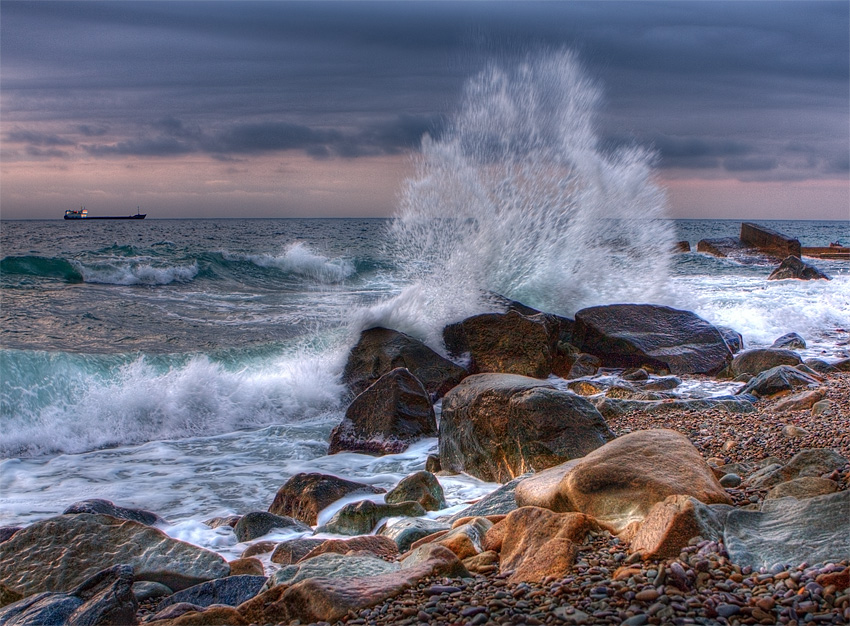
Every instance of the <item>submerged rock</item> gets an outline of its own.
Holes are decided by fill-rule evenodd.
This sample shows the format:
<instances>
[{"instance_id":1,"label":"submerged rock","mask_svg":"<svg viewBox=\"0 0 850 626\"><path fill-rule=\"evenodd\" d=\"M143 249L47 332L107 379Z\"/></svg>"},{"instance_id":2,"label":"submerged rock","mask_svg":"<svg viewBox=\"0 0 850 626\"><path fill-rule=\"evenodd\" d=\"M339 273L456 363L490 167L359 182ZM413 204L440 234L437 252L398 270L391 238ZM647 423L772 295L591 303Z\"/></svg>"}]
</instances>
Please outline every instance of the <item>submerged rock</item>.
<instances>
[{"instance_id":1,"label":"submerged rock","mask_svg":"<svg viewBox=\"0 0 850 626\"><path fill-rule=\"evenodd\" d=\"M404 502L397 504L380 504L367 500L347 504L336 513L327 523L316 530L317 533L329 533L345 535L361 535L370 533L377 525L380 520L389 517L416 517L425 515L425 509L417 502Z\"/></svg>"},{"instance_id":2,"label":"submerged rock","mask_svg":"<svg viewBox=\"0 0 850 626\"><path fill-rule=\"evenodd\" d=\"M313 531L311 527L300 521L289 517L276 515L268 512L256 511L242 516L234 528L237 539L241 542L249 541L265 535L274 529L285 529L295 531L308 532Z\"/></svg>"},{"instance_id":3,"label":"submerged rock","mask_svg":"<svg viewBox=\"0 0 850 626\"><path fill-rule=\"evenodd\" d=\"M320 511L336 501L350 494L359 492L375 494L384 493L384 489L374 487L370 485L347 480L332 475L317 473L301 473L293 476L279 489L268 512L278 515L291 517L302 521L310 525L315 525Z\"/></svg>"},{"instance_id":4,"label":"submerged rock","mask_svg":"<svg viewBox=\"0 0 850 626\"><path fill-rule=\"evenodd\" d=\"M769 275L768 280L778 280L793 279L806 280L819 279L830 280L830 277L815 267L802 261L799 257L791 255L786 257L778 267Z\"/></svg>"},{"instance_id":5,"label":"submerged rock","mask_svg":"<svg viewBox=\"0 0 850 626\"><path fill-rule=\"evenodd\" d=\"M795 332L790 332L776 339L770 347L774 349L805 350L807 345L802 336Z\"/></svg>"},{"instance_id":6,"label":"submerged rock","mask_svg":"<svg viewBox=\"0 0 850 626\"><path fill-rule=\"evenodd\" d=\"M408 551L413 543L436 532L450 529L450 524L425 518L408 518L399 521L391 526L385 526L378 531L379 535L387 537L391 539L397 544L399 551L403 553Z\"/></svg>"},{"instance_id":7,"label":"submerged rock","mask_svg":"<svg viewBox=\"0 0 850 626\"><path fill-rule=\"evenodd\" d=\"M111 501L100 499L90 499L75 503L64 510L63 515L85 513L99 515L109 515L121 519L131 520L148 525L152 525L165 522L165 520L155 513L146 510L135 508L128 508L114 505Z\"/></svg>"}]
</instances>

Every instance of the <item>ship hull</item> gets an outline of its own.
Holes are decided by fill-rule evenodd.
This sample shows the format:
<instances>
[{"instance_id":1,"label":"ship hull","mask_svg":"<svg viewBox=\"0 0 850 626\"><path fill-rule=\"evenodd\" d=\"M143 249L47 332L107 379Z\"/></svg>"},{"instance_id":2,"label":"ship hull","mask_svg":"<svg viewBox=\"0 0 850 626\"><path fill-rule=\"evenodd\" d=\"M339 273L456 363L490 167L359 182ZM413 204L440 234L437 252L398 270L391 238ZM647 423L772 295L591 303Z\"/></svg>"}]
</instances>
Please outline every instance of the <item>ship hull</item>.
<instances>
[{"instance_id":1,"label":"ship hull","mask_svg":"<svg viewBox=\"0 0 850 626\"><path fill-rule=\"evenodd\" d=\"M134 220L140 220L145 218L147 214L136 214L138 215L126 216L96 216L78 217L74 217L64 216L65 220Z\"/></svg>"}]
</instances>

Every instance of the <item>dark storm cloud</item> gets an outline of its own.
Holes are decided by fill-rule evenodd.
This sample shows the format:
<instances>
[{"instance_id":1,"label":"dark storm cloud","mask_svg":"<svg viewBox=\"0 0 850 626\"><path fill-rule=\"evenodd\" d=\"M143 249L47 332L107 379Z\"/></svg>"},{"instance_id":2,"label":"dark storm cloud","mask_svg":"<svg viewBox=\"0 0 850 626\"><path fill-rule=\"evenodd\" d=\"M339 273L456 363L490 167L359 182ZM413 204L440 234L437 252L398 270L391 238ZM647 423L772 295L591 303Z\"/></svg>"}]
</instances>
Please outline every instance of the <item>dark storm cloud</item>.
<instances>
[{"instance_id":1,"label":"dark storm cloud","mask_svg":"<svg viewBox=\"0 0 850 626\"><path fill-rule=\"evenodd\" d=\"M774 170L794 156L781 147L796 142L807 145L811 174L840 171L842 145L848 142L848 2L22 2L3 0L0 49L4 117L17 125L4 139L42 150L77 145L86 153L100 157L141 156L150 157L202 153L223 160L282 150L298 150L318 159L388 154L417 148L423 133L439 133L459 98L463 80L491 59L510 62L540 48L572 47L607 91L601 131L610 138L625 133L660 152L660 167L735 173ZM66 123L67 134L29 130L42 122Z\"/></svg>"}]
</instances>

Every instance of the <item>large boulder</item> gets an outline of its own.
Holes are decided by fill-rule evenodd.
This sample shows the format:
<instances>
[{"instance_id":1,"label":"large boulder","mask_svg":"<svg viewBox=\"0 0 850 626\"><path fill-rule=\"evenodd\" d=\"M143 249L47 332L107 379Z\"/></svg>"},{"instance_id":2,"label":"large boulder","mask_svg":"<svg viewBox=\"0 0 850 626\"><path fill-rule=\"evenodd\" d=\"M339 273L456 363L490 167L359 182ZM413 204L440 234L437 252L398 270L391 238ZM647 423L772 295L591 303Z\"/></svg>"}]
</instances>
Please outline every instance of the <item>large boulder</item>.
<instances>
[{"instance_id":1,"label":"large boulder","mask_svg":"<svg viewBox=\"0 0 850 626\"><path fill-rule=\"evenodd\" d=\"M331 475L316 473L301 473L293 476L279 489L268 512L278 515L291 517L302 521L310 525L316 525L318 513L334 502L352 493L368 493L375 494L382 493L386 490L366 484L347 480Z\"/></svg>"},{"instance_id":2,"label":"large boulder","mask_svg":"<svg viewBox=\"0 0 850 626\"><path fill-rule=\"evenodd\" d=\"M105 626L131 625L137 623L138 602L132 591L133 579L133 568L127 565L116 565L93 575L68 592L44 592L33 595L0 609L0 623L4 626Z\"/></svg>"},{"instance_id":3,"label":"large boulder","mask_svg":"<svg viewBox=\"0 0 850 626\"><path fill-rule=\"evenodd\" d=\"M385 495L385 501L389 504L395 504L407 501L417 501L428 511L434 511L446 508L447 505L442 487L434 474L430 472L422 470L409 475L403 479Z\"/></svg>"},{"instance_id":4,"label":"large boulder","mask_svg":"<svg viewBox=\"0 0 850 626\"><path fill-rule=\"evenodd\" d=\"M733 377L743 374L757 375L764 371L783 365L795 366L803 362L800 356L794 351L781 348L755 348L740 353L735 356L730 367Z\"/></svg>"},{"instance_id":5,"label":"large boulder","mask_svg":"<svg viewBox=\"0 0 850 626\"><path fill-rule=\"evenodd\" d=\"M829 280L830 277L815 267L804 262L798 256L788 255L781 263L769 276L767 280L777 280L794 279L803 280L822 279Z\"/></svg>"},{"instance_id":6,"label":"large boulder","mask_svg":"<svg viewBox=\"0 0 850 626\"><path fill-rule=\"evenodd\" d=\"M162 583L174 590L180 590L199 583L229 575L230 567L222 557L215 553L169 537L160 530L137 522L102 515L74 514L54 517L33 524L19 531L0 546L0 585L25 596L44 591L69 591L99 571L121 564L133 566L136 580L149 580Z\"/></svg>"},{"instance_id":7,"label":"large boulder","mask_svg":"<svg viewBox=\"0 0 850 626\"><path fill-rule=\"evenodd\" d=\"M640 553L643 559L669 558L678 556L683 548L687 547L691 539L698 537L714 541L722 538L723 527L720 519L710 507L690 496L682 495L671 495L661 502L655 504L637 530L629 545L629 553Z\"/></svg>"},{"instance_id":8,"label":"large boulder","mask_svg":"<svg viewBox=\"0 0 850 626\"><path fill-rule=\"evenodd\" d=\"M184 602L203 607L207 607L213 604L222 604L232 606L236 606L256 596L264 586L267 580L266 576L250 575L239 575L237 576L229 576L199 584L171 595L160 602L157 606L157 611L161 611L168 606Z\"/></svg>"},{"instance_id":9,"label":"large boulder","mask_svg":"<svg viewBox=\"0 0 850 626\"><path fill-rule=\"evenodd\" d=\"M443 335L446 347L450 354L458 356L469 354L469 371L474 374L491 372L515 374L545 379L553 370L553 340L550 327L542 315L527 316L510 309L507 313L488 313L474 316L444 328Z\"/></svg>"},{"instance_id":10,"label":"large boulder","mask_svg":"<svg viewBox=\"0 0 850 626\"><path fill-rule=\"evenodd\" d=\"M368 500L346 504L324 525L318 528L316 532L346 535L350 536L368 534L375 528L382 519L392 517L416 517L425 515L425 509L417 502L405 502L393 504L376 503Z\"/></svg>"},{"instance_id":11,"label":"large boulder","mask_svg":"<svg viewBox=\"0 0 850 626\"><path fill-rule=\"evenodd\" d=\"M344 419L331 433L329 455L344 451L355 451L381 455L402 452L415 440L437 435L437 424L430 398L422 383L405 368L396 368L383 376L354 399L346 412Z\"/></svg>"},{"instance_id":12,"label":"large boulder","mask_svg":"<svg viewBox=\"0 0 850 626\"><path fill-rule=\"evenodd\" d=\"M287 516L281 516L262 511L255 511L242 516L234 528L234 533L240 542L250 541L269 533L272 529L290 530L294 532L310 532L312 528L303 522Z\"/></svg>"},{"instance_id":13,"label":"large boulder","mask_svg":"<svg viewBox=\"0 0 850 626\"><path fill-rule=\"evenodd\" d=\"M439 448L442 468L458 472L463 471L486 481L506 482L531 469L540 470L586 454L602 445L613 436L603 418L591 403L582 397L552 388L549 384L529 377L506 374L480 374L468 377L444 398L440 426Z\"/></svg>"},{"instance_id":14,"label":"large boulder","mask_svg":"<svg viewBox=\"0 0 850 626\"><path fill-rule=\"evenodd\" d=\"M452 524L463 518L472 517L484 517L508 514L518 508L515 498L515 489L521 482L533 474L533 472L527 472L502 485L473 504L450 517L448 522Z\"/></svg>"},{"instance_id":15,"label":"large boulder","mask_svg":"<svg viewBox=\"0 0 850 626\"><path fill-rule=\"evenodd\" d=\"M776 339L770 347L775 349L804 350L808 347L805 340L802 336L795 332L790 332Z\"/></svg>"},{"instance_id":16,"label":"large boulder","mask_svg":"<svg viewBox=\"0 0 850 626\"><path fill-rule=\"evenodd\" d=\"M438 354L419 341L403 333L393 330L378 327L362 331L358 343L351 349L343 374L343 380L355 395L361 393L385 374L396 368L404 367L423 383L428 393L435 397L440 397L457 384L468 374L466 370Z\"/></svg>"},{"instance_id":17,"label":"large boulder","mask_svg":"<svg viewBox=\"0 0 850 626\"><path fill-rule=\"evenodd\" d=\"M606 367L640 367L646 365L665 368L673 374L714 374L725 368L732 358L732 354L721 332L715 327L692 312L657 305L641 304L618 304L586 308L577 312L571 341L581 350L598 356Z\"/></svg>"},{"instance_id":18,"label":"large boulder","mask_svg":"<svg viewBox=\"0 0 850 626\"><path fill-rule=\"evenodd\" d=\"M562 512L577 511L592 516L618 534L631 525L642 522L655 504L672 495L689 495L706 504L731 504L731 500L701 455L686 437L672 430L656 429L632 432L617 438L584 457L544 471L521 482L516 489L515 498L519 506L539 506Z\"/></svg>"},{"instance_id":19,"label":"large boulder","mask_svg":"<svg viewBox=\"0 0 850 626\"><path fill-rule=\"evenodd\" d=\"M374 576L397 571L400 567L398 563L390 562L373 555L364 554L346 555L332 552L328 552L302 561L297 564L282 567L269 578L266 584L266 589L282 584L292 585L302 580L315 577L334 578L345 578L365 576Z\"/></svg>"},{"instance_id":20,"label":"large boulder","mask_svg":"<svg viewBox=\"0 0 850 626\"><path fill-rule=\"evenodd\" d=\"M795 566L805 562L813 565L819 563L845 560L850 552L850 535L847 531L847 521L850 517L850 491L845 490L831 494L799 500L791 497L765 501L760 511L735 509L727 515L724 533L724 543L733 563L754 568L770 567L776 564L788 564Z\"/></svg>"},{"instance_id":21,"label":"large boulder","mask_svg":"<svg viewBox=\"0 0 850 626\"><path fill-rule=\"evenodd\" d=\"M820 381L794 367L787 365L781 365L760 373L749 381L737 394L741 395L748 394L758 397L772 397L779 393L792 392L808 388L815 389L819 387Z\"/></svg>"}]
</instances>

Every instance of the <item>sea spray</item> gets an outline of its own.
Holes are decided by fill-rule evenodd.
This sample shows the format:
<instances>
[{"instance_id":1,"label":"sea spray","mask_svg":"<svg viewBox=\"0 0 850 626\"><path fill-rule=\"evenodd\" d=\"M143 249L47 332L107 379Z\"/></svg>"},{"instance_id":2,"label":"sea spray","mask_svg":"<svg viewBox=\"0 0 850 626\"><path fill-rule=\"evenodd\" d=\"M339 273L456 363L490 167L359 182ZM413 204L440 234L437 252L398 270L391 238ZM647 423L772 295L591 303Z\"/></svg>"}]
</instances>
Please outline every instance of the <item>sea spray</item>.
<instances>
[{"instance_id":1,"label":"sea spray","mask_svg":"<svg viewBox=\"0 0 850 626\"><path fill-rule=\"evenodd\" d=\"M480 294L493 291L548 311L570 315L583 306L614 302L645 302L661 296L668 280L674 229L665 218L665 194L652 178L653 153L633 145L609 152L601 149L594 122L600 98L599 88L585 75L573 53L565 51L531 57L513 68L489 67L466 83L461 107L440 138L424 137L414 176L407 182L391 231L394 251L411 286L397 301L401 310L386 306L362 319L380 324L382 315L395 329L416 331L431 344L438 344L441 324L481 311ZM405 319L405 312L428 319Z\"/></svg>"}]
</instances>

